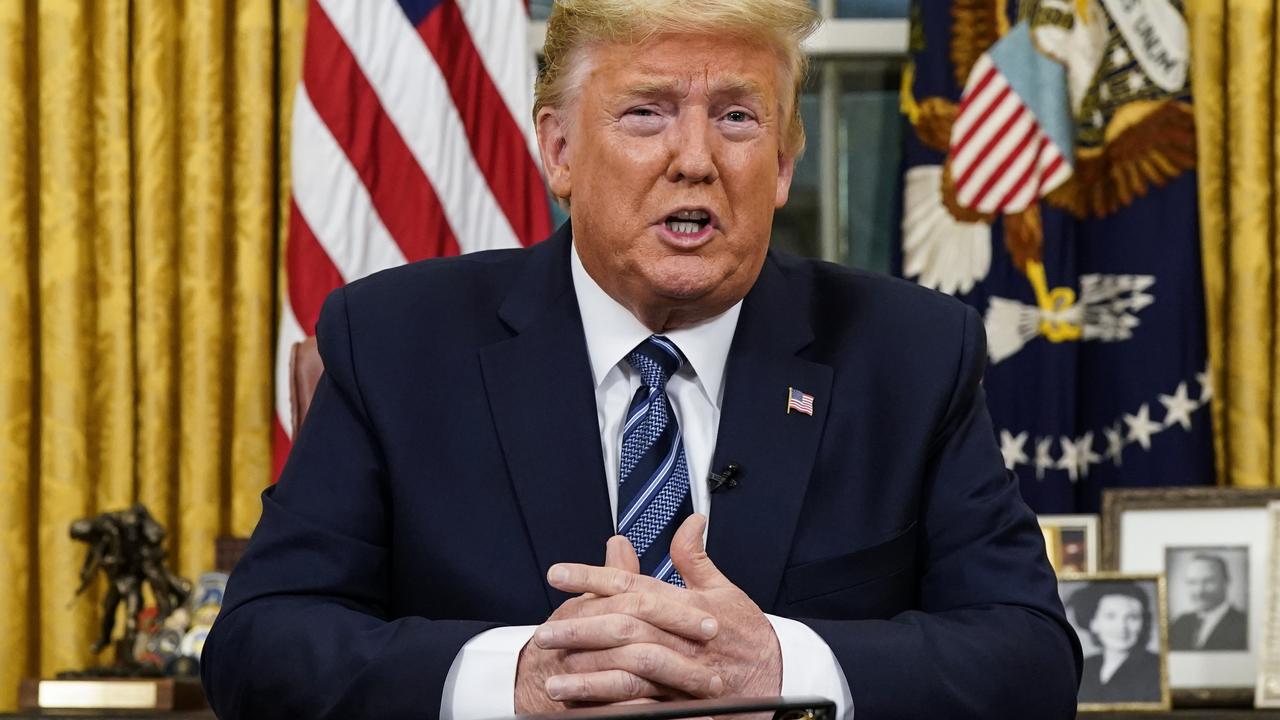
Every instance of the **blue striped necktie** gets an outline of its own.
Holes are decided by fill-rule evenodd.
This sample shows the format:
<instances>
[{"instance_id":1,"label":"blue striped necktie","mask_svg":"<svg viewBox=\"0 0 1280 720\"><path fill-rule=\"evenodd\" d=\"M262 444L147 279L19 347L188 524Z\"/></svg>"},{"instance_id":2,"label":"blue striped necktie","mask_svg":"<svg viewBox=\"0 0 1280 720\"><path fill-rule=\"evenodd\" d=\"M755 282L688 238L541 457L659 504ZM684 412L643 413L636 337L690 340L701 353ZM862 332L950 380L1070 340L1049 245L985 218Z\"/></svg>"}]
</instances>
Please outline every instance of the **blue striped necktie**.
<instances>
[{"instance_id":1,"label":"blue striped necktie","mask_svg":"<svg viewBox=\"0 0 1280 720\"><path fill-rule=\"evenodd\" d=\"M671 341L660 335L652 335L627 355L626 360L641 375L642 383L632 401L623 427L619 476L617 532L627 537L639 555L641 571L682 588L685 584L672 564L669 552L671 540L678 525L692 513L688 469L679 425L666 392L666 383L685 362L684 356Z\"/></svg>"}]
</instances>

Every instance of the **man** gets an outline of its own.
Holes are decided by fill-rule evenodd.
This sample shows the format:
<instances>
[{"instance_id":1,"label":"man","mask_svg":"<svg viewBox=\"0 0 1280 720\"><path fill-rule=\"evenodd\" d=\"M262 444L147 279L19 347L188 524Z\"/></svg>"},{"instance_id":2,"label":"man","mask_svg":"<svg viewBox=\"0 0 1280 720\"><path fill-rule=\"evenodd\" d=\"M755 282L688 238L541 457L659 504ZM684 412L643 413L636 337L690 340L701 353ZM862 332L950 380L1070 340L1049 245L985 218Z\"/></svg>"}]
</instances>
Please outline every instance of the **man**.
<instances>
[{"instance_id":1,"label":"man","mask_svg":"<svg viewBox=\"0 0 1280 720\"><path fill-rule=\"evenodd\" d=\"M1171 650L1202 651L1247 651L1247 619L1244 613L1231 605L1227 598L1229 576L1227 564L1221 556L1201 553L1193 556L1185 568L1182 584L1192 610L1178 616L1170 628L1169 641Z\"/></svg>"},{"instance_id":2,"label":"man","mask_svg":"<svg viewBox=\"0 0 1280 720\"><path fill-rule=\"evenodd\" d=\"M977 314L949 298L905 283L767 252L773 210L785 203L803 135L796 102L805 67L800 42L818 23L807 0L561 0L551 16L535 115L549 186L570 208L571 224L532 250L486 253L400 268L338 290L327 303L317 334L327 369L279 485L264 495L264 515L229 586L226 607L207 643L202 671L212 704L225 717L477 717L634 700L816 692L865 717L1072 718L1081 652L1062 610L1037 525L1003 466L979 386L986 351Z\"/></svg>"}]
</instances>

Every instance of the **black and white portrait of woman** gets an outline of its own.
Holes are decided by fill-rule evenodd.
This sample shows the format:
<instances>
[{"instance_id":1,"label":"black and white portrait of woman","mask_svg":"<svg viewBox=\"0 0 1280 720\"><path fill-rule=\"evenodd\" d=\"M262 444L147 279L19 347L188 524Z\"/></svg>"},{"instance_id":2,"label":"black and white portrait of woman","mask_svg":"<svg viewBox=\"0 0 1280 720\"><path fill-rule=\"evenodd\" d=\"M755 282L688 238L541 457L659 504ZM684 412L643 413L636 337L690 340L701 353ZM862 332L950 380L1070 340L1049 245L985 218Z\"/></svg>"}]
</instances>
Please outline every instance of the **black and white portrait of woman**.
<instances>
[{"instance_id":1,"label":"black and white portrait of woman","mask_svg":"<svg viewBox=\"0 0 1280 720\"><path fill-rule=\"evenodd\" d=\"M1164 648L1160 622L1162 603L1158 579L1151 577L1108 577L1102 576L1060 581L1059 589L1070 618L1079 636L1085 656L1078 700L1081 705L1153 705L1167 703L1167 683L1162 672Z\"/></svg>"}]
</instances>

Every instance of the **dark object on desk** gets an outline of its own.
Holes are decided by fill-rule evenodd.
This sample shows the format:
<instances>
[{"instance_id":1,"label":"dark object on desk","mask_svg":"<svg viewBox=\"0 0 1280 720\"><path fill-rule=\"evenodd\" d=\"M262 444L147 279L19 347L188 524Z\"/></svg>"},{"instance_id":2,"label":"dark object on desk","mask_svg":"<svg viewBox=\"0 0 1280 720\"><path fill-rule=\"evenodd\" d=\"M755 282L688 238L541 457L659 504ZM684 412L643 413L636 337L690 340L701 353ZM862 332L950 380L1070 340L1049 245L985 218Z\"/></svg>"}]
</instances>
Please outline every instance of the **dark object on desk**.
<instances>
[{"instance_id":1,"label":"dark object on desk","mask_svg":"<svg viewBox=\"0 0 1280 720\"><path fill-rule=\"evenodd\" d=\"M147 677L161 674L139 662L135 654L138 636L138 616L143 607L143 587L149 584L157 607L156 623L161 623L186 601L191 591L191 583L173 573L167 566L163 544L166 532L141 503L124 510L104 513L74 521L70 528L70 537L89 546L80 573L81 584L76 593L77 598L88 589L99 573L106 575L108 586L102 600L100 636L91 649L97 654L111 644L117 610L122 602L125 607L125 627L123 635L116 642L116 656L111 666L59 673L59 678L98 677Z\"/></svg>"},{"instance_id":2,"label":"dark object on desk","mask_svg":"<svg viewBox=\"0 0 1280 720\"><path fill-rule=\"evenodd\" d=\"M716 716L753 712L773 712L774 720L835 720L835 703L825 698L813 696L798 697L787 697L725 698L671 702L643 705L614 706L571 710L565 712L515 716L517 720L667 720L671 719Z\"/></svg>"}]
</instances>

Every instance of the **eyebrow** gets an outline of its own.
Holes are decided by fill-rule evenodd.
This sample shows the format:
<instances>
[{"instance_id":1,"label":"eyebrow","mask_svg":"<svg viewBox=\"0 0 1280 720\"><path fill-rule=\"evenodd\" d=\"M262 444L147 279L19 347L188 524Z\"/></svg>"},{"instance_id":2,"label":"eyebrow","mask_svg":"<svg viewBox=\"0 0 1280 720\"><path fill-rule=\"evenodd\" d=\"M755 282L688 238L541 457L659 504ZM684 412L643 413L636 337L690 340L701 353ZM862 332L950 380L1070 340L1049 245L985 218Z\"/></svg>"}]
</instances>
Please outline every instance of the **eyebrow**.
<instances>
[{"instance_id":1,"label":"eyebrow","mask_svg":"<svg viewBox=\"0 0 1280 720\"><path fill-rule=\"evenodd\" d=\"M619 97L667 98L685 95L683 87L687 85L684 81L670 79L639 80L619 93ZM735 97L750 97L763 103L765 95L764 90L757 82L746 78L732 77L712 84L709 94L714 98Z\"/></svg>"}]
</instances>

